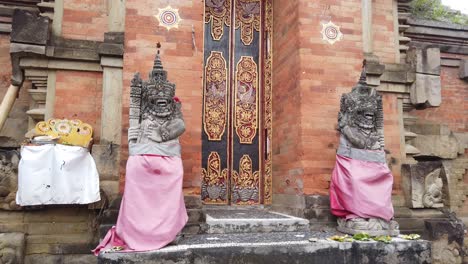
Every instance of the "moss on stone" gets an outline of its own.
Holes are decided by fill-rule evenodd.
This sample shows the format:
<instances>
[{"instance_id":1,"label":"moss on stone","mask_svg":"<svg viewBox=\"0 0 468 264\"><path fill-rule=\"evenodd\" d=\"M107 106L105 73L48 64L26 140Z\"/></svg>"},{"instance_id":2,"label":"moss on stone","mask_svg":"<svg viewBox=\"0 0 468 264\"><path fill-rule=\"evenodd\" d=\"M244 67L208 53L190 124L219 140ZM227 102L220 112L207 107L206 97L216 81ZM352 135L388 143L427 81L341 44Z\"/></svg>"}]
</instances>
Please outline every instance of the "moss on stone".
<instances>
[{"instance_id":1,"label":"moss on stone","mask_svg":"<svg viewBox=\"0 0 468 264\"><path fill-rule=\"evenodd\" d=\"M415 16L419 18L429 19L432 20L448 22L458 24L464 25L468 25L468 15L463 14L459 11L453 10L443 5L440 0L413 0L411 3L411 13Z\"/></svg>"}]
</instances>

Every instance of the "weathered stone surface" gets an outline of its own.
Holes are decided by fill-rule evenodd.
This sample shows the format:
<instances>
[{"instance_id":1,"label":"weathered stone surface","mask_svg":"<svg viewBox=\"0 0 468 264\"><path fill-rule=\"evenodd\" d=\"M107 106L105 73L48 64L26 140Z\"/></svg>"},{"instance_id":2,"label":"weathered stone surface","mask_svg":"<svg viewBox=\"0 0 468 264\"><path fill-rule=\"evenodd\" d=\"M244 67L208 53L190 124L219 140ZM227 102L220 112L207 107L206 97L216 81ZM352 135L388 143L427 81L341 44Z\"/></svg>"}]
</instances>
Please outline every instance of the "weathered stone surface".
<instances>
[{"instance_id":1,"label":"weathered stone surface","mask_svg":"<svg viewBox=\"0 0 468 264\"><path fill-rule=\"evenodd\" d=\"M24 233L0 233L0 263L9 264L20 264L24 263L25 245L25 237Z\"/></svg>"},{"instance_id":2,"label":"weathered stone surface","mask_svg":"<svg viewBox=\"0 0 468 264\"><path fill-rule=\"evenodd\" d=\"M49 19L45 17L38 16L38 15L24 10L16 9L13 14L12 23L11 42L27 43L32 44L41 45L45 45L49 37Z\"/></svg>"},{"instance_id":3,"label":"weathered stone surface","mask_svg":"<svg viewBox=\"0 0 468 264\"><path fill-rule=\"evenodd\" d=\"M412 124L410 124L410 127L411 131L419 135L450 135L451 131L447 125L435 123L421 122L416 122Z\"/></svg>"},{"instance_id":4,"label":"weathered stone surface","mask_svg":"<svg viewBox=\"0 0 468 264\"><path fill-rule=\"evenodd\" d=\"M100 55L112 56L116 56L120 57L123 56L124 48L123 44L107 43L103 43L99 46L98 51Z\"/></svg>"},{"instance_id":5,"label":"weathered stone surface","mask_svg":"<svg viewBox=\"0 0 468 264\"><path fill-rule=\"evenodd\" d=\"M430 208L443 207L443 197L447 200L449 194L448 189L447 175L441 161L422 161L415 164L402 164L403 188L407 200L406 203L411 208Z\"/></svg>"},{"instance_id":6,"label":"weathered stone surface","mask_svg":"<svg viewBox=\"0 0 468 264\"><path fill-rule=\"evenodd\" d=\"M455 219L444 219L432 220L433 219L425 221L426 230L424 234L426 238L432 241L432 259L434 264L445 263L454 263L452 264L462 263L464 255L463 251L464 239L464 226L462 222Z\"/></svg>"},{"instance_id":7,"label":"weathered stone surface","mask_svg":"<svg viewBox=\"0 0 468 264\"><path fill-rule=\"evenodd\" d=\"M384 263L388 264L407 263L431 263L430 242L421 240L417 241L405 241L401 239L395 239L392 243L388 244L373 242L339 242L331 241L324 239L333 234L321 232L314 233L306 232L294 232L290 233L248 234L202 235L183 239L175 246L170 246L156 251L141 253L111 253L101 254L98 259L99 264L169 263L173 264L192 263L208 264L213 263L273 264L286 263L319 263L323 264L334 263ZM318 242L310 242L308 238L313 238Z\"/></svg>"},{"instance_id":8,"label":"weathered stone surface","mask_svg":"<svg viewBox=\"0 0 468 264\"><path fill-rule=\"evenodd\" d=\"M459 143L456 137L452 135L420 135L416 138L411 141L412 145L416 147L420 152L420 153L414 156L417 160L425 157L433 157L445 159L453 159L457 158L458 152L458 145Z\"/></svg>"},{"instance_id":9,"label":"weathered stone surface","mask_svg":"<svg viewBox=\"0 0 468 264\"><path fill-rule=\"evenodd\" d=\"M410 96L412 104L418 107L435 107L440 106L441 102L441 81L440 76L433 75L429 75L418 73L416 73L416 81L412 85L410 89Z\"/></svg>"},{"instance_id":10,"label":"weathered stone surface","mask_svg":"<svg viewBox=\"0 0 468 264\"><path fill-rule=\"evenodd\" d=\"M207 210L206 215L207 233L215 234L236 233L272 232L285 232L306 231L309 227L309 221L305 219L259 209L252 209L246 210L247 209L230 210L217 209L213 210Z\"/></svg>"},{"instance_id":11,"label":"weathered stone surface","mask_svg":"<svg viewBox=\"0 0 468 264\"><path fill-rule=\"evenodd\" d=\"M463 79L468 81L468 60L466 59L462 59L460 60L459 77L461 79Z\"/></svg>"},{"instance_id":12,"label":"weathered stone surface","mask_svg":"<svg viewBox=\"0 0 468 264\"><path fill-rule=\"evenodd\" d=\"M119 182L114 180L103 180L105 181L100 181L100 187L103 192L104 190L105 195L107 196L109 200L111 200L115 199L115 197L119 195Z\"/></svg>"},{"instance_id":13,"label":"weathered stone surface","mask_svg":"<svg viewBox=\"0 0 468 264\"><path fill-rule=\"evenodd\" d=\"M328 195L306 195L305 197L304 195L305 201L305 208L309 209L312 208L330 208L330 199Z\"/></svg>"},{"instance_id":14,"label":"weathered stone surface","mask_svg":"<svg viewBox=\"0 0 468 264\"><path fill-rule=\"evenodd\" d=\"M436 47L427 46L422 48L418 47L412 47L407 53L407 61L417 73L427 74L434 75L440 75L441 64L440 53L440 49Z\"/></svg>"},{"instance_id":15,"label":"weathered stone surface","mask_svg":"<svg viewBox=\"0 0 468 264\"><path fill-rule=\"evenodd\" d=\"M119 180L119 168L118 164L119 160L120 146L115 144L107 144L93 145L92 150L92 155L96 163L100 178L100 180L104 180L117 181Z\"/></svg>"},{"instance_id":16,"label":"weathered stone surface","mask_svg":"<svg viewBox=\"0 0 468 264\"><path fill-rule=\"evenodd\" d=\"M98 53L97 50L91 49L85 49L73 48L61 47L58 46L54 47L50 47L48 50L48 56L56 58L67 59L87 60L88 61L99 61L100 58Z\"/></svg>"},{"instance_id":17,"label":"weathered stone surface","mask_svg":"<svg viewBox=\"0 0 468 264\"><path fill-rule=\"evenodd\" d=\"M202 208L202 202L199 195L187 195L183 197L185 198L184 199L185 205L187 209L198 209Z\"/></svg>"},{"instance_id":18,"label":"weathered stone surface","mask_svg":"<svg viewBox=\"0 0 468 264\"><path fill-rule=\"evenodd\" d=\"M40 254L35 254L33 255L29 255L25 257L25 264L66 264L85 264L83 263L90 264L97 263L97 259L94 255L90 254L84 254L62 255Z\"/></svg>"},{"instance_id":19,"label":"weathered stone surface","mask_svg":"<svg viewBox=\"0 0 468 264\"><path fill-rule=\"evenodd\" d=\"M0 175L1 179L0 184L0 208L4 210L17 210L21 208L16 204L15 200L17 188L18 168L19 159L20 159L18 150L0 150Z\"/></svg>"},{"instance_id":20,"label":"weathered stone surface","mask_svg":"<svg viewBox=\"0 0 468 264\"><path fill-rule=\"evenodd\" d=\"M105 33L104 34L104 42L109 43L124 44L125 36L124 32L107 32Z\"/></svg>"},{"instance_id":21,"label":"weathered stone surface","mask_svg":"<svg viewBox=\"0 0 468 264\"><path fill-rule=\"evenodd\" d=\"M468 27L464 25L457 24L446 22L431 20L421 19L412 17L408 19L408 24L412 26L404 33L425 35L429 35L442 37L445 39L449 38L464 39L468 38Z\"/></svg>"}]
</instances>

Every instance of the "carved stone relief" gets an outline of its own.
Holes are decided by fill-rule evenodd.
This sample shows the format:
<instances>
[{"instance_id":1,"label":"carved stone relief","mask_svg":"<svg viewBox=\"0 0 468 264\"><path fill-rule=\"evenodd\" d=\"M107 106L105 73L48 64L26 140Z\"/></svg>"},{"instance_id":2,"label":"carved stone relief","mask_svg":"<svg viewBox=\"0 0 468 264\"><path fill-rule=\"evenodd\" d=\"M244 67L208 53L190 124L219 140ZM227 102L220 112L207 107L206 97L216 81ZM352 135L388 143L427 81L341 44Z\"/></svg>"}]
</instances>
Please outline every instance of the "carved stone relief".
<instances>
[{"instance_id":1,"label":"carved stone relief","mask_svg":"<svg viewBox=\"0 0 468 264\"><path fill-rule=\"evenodd\" d=\"M415 164L404 164L402 167L402 172L404 183L404 189L407 199L407 203L410 208L439 208L444 207L444 199L447 204L448 202L448 186L446 172L444 167L441 161L422 161Z\"/></svg>"},{"instance_id":2,"label":"carved stone relief","mask_svg":"<svg viewBox=\"0 0 468 264\"><path fill-rule=\"evenodd\" d=\"M0 233L0 263L5 264L20 264L24 263L25 247L25 235L22 233Z\"/></svg>"},{"instance_id":3,"label":"carved stone relief","mask_svg":"<svg viewBox=\"0 0 468 264\"><path fill-rule=\"evenodd\" d=\"M19 210L21 207L17 205L15 201L17 189L18 166L19 160L19 153L14 150L9 151L1 150L0 153L0 208L4 210Z\"/></svg>"}]
</instances>

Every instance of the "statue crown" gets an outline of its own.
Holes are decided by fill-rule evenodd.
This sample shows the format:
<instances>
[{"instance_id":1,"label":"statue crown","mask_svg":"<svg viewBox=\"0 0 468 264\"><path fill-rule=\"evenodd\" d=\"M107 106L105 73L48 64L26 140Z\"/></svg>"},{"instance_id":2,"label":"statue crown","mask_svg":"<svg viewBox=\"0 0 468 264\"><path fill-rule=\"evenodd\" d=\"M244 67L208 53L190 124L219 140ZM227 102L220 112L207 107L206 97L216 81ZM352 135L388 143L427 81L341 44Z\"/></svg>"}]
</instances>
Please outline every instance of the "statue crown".
<instances>
[{"instance_id":1,"label":"statue crown","mask_svg":"<svg viewBox=\"0 0 468 264\"><path fill-rule=\"evenodd\" d=\"M149 74L148 89L155 89L149 93L167 97L171 97L171 98L175 96L175 84L171 83L167 80L167 71L163 67L160 57L160 51L158 50L156 54L152 71Z\"/></svg>"}]
</instances>

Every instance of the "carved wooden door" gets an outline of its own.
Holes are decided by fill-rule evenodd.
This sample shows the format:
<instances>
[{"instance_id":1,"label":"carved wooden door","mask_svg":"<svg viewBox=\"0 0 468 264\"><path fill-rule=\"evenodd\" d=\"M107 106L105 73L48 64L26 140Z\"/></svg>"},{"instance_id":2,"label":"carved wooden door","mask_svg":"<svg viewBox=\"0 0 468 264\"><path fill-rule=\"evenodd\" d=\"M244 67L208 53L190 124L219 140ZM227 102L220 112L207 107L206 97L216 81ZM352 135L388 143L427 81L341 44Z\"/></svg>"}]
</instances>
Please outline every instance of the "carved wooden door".
<instances>
[{"instance_id":1,"label":"carved wooden door","mask_svg":"<svg viewBox=\"0 0 468 264\"><path fill-rule=\"evenodd\" d=\"M205 204L271 204L271 105L272 21L272 0L205 0L204 57L202 153L202 177L201 196Z\"/></svg>"}]
</instances>

